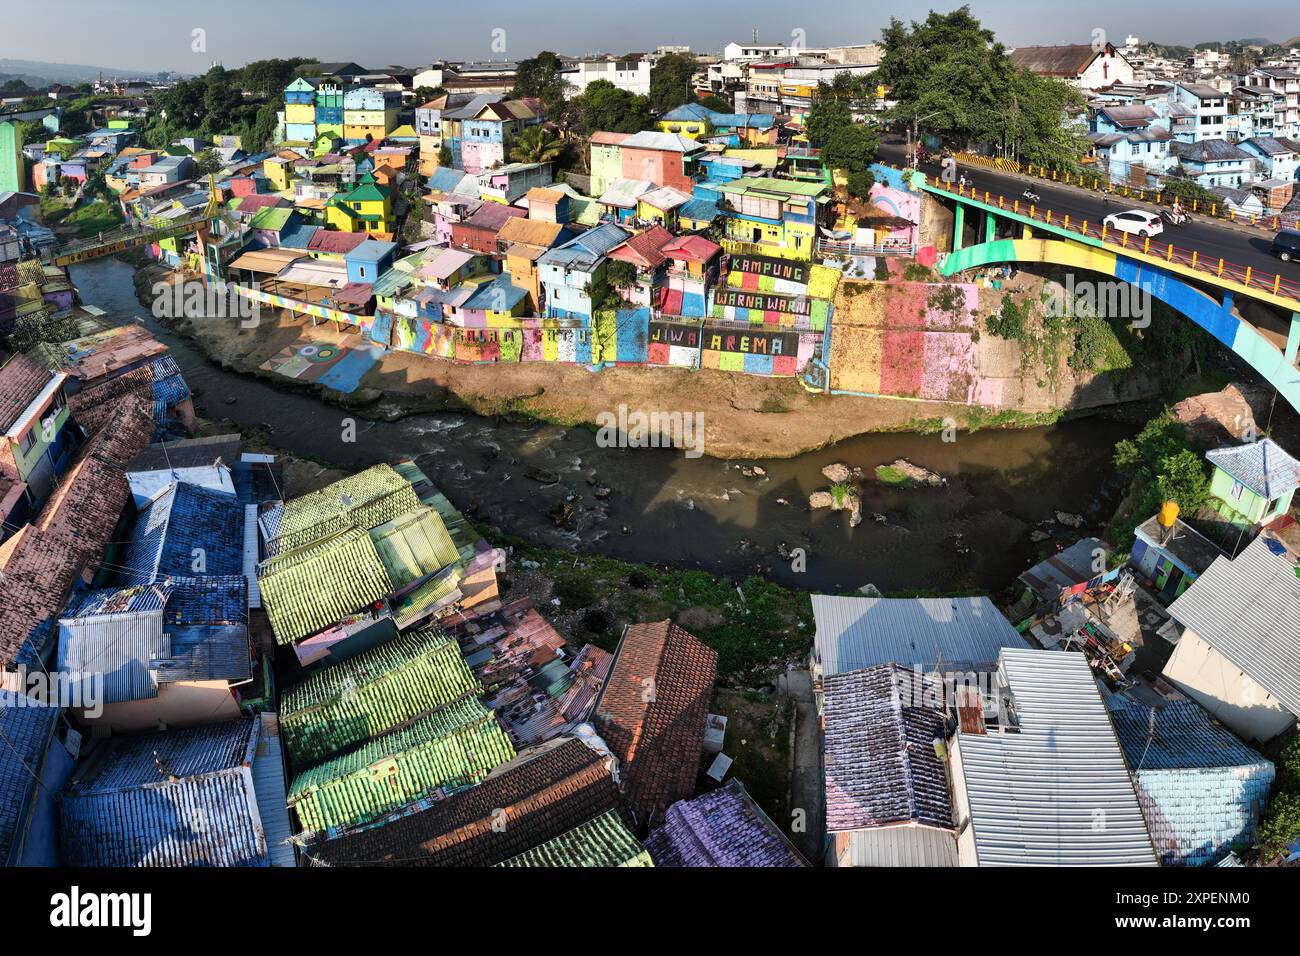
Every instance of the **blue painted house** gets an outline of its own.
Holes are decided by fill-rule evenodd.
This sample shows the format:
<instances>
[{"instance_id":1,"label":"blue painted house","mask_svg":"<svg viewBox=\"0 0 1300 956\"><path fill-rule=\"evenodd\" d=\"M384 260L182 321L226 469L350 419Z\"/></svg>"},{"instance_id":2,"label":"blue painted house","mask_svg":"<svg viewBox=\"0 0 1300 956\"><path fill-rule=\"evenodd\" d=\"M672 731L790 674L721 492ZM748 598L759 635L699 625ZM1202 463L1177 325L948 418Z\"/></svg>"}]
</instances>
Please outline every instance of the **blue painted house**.
<instances>
[{"instance_id":1,"label":"blue painted house","mask_svg":"<svg viewBox=\"0 0 1300 956\"><path fill-rule=\"evenodd\" d=\"M371 285L385 270L391 267L397 246L394 242L371 239L361 243L343 255L349 282Z\"/></svg>"},{"instance_id":2,"label":"blue painted house","mask_svg":"<svg viewBox=\"0 0 1300 956\"><path fill-rule=\"evenodd\" d=\"M602 279L608 253L631 237L629 233L612 223L604 223L555 248L548 249L537 260L540 281L544 291L546 316L554 318L578 318L590 324L593 309L592 292Z\"/></svg>"},{"instance_id":3,"label":"blue painted house","mask_svg":"<svg viewBox=\"0 0 1300 956\"><path fill-rule=\"evenodd\" d=\"M1161 863L1167 866L1204 866L1216 864L1234 848L1252 843L1256 826L1264 810L1275 774L1273 764L1242 742L1191 699L1177 699L1152 708L1122 695L1109 699L1112 721L1125 755L1145 819Z\"/></svg>"}]
</instances>

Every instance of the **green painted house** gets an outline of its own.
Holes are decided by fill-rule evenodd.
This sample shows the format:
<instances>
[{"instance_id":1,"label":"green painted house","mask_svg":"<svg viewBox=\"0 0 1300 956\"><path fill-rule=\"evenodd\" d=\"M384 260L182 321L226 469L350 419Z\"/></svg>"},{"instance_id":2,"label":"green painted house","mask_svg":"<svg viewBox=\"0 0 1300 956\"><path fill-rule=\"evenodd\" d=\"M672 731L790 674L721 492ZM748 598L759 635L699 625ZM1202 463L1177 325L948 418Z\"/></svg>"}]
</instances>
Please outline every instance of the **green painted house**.
<instances>
[{"instance_id":1,"label":"green painted house","mask_svg":"<svg viewBox=\"0 0 1300 956\"><path fill-rule=\"evenodd\" d=\"M1251 527L1265 523L1289 512L1296 489L1300 486L1300 463L1270 438L1264 438L1253 443L1216 449L1208 452L1206 457L1214 467L1210 490L1220 513L1240 527Z\"/></svg>"},{"instance_id":2,"label":"green painted house","mask_svg":"<svg viewBox=\"0 0 1300 956\"><path fill-rule=\"evenodd\" d=\"M360 743L465 696L478 693L481 688L461 654L458 643L436 628L428 628L404 635L312 675L285 691L281 703L281 725L291 762L301 767Z\"/></svg>"},{"instance_id":3,"label":"green painted house","mask_svg":"<svg viewBox=\"0 0 1300 956\"><path fill-rule=\"evenodd\" d=\"M68 373L52 371L19 353L0 366L0 507L4 521L17 516L20 505L31 511L38 509L53 488L75 446L75 436L66 428L70 417L65 395Z\"/></svg>"}]
</instances>

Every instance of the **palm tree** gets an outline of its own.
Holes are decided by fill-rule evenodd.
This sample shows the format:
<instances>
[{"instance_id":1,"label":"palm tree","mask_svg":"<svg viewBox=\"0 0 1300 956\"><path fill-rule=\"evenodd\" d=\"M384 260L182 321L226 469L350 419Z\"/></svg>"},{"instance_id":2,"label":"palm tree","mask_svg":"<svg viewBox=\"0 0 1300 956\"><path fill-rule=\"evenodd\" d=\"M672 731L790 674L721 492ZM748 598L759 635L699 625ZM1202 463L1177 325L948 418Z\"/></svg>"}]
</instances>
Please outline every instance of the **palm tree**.
<instances>
[{"instance_id":1,"label":"palm tree","mask_svg":"<svg viewBox=\"0 0 1300 956\"><path fill-rule=\"evenodd\" d=\"M524 130L515 141L510 154L513 161L523 163L542 163L556 161L564 150L565 144L560 138L542 125L534 125Z\"/></svg>"}]
</instances>

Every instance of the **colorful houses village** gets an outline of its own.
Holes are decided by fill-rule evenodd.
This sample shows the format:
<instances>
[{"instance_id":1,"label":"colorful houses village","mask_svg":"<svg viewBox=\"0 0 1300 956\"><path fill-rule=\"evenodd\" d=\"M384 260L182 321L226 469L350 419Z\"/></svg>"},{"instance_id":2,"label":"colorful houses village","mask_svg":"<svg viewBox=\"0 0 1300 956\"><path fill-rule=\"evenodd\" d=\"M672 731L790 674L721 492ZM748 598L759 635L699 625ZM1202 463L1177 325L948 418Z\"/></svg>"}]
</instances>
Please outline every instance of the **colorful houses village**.
<instances>
[{"instance_id":1,"label":"colorful houses village","mask_svg":"<svg viewBox=\"0 0 1300 956\"><path fill-rule=\"evenodd\" d=\"M83 303L67 267L130 249L194 282L299 322L301 337L267 371L348 393L375 354L394 350L454 363L560 362L594 370L635 365L787 377L824 387L836 295L853 260L872 257L886 274L921 250L921 202L901 171L877 163L868 197L853 197L808 141L797 101L771 113L721 112L694 101L663 112L637 132L591 131L580 172L558 174L553 154L567 133L534 97L516 97L501 64L467 64L425 103L349 64L322 64L286 85L273 149L245 151L237 136L143 147L125 118L73 140L51 136L30 176L74 183L102 173L123 225L63 243L19 216L0 236L0 335L36 315L59 318L75 335L4 355L0 376L0 862L31 867L686 867L1227 866L1300 861L1300 843L1264 854L1259 835L1295 744L1300 704L1300 461L1275 439L1227 433L1205 454L1209 502L1184 515L1172 500L1141 516L1124 551L1084 535L1023 572L1012 603L965 595L806 594L809 638L769 686L724 686L725 640L711 640L708 615L622 620L606 647L563 630L558 609L522 593L516 541L448 498L415 459L396 456L306 488L283 451L201 419L178 358L142 324ZM777 686L809 706L800 763L814 778L812 805L789 804L733 758L750 741L728 725L722 692L775 696Z\"/></svg>"}]
</instances>

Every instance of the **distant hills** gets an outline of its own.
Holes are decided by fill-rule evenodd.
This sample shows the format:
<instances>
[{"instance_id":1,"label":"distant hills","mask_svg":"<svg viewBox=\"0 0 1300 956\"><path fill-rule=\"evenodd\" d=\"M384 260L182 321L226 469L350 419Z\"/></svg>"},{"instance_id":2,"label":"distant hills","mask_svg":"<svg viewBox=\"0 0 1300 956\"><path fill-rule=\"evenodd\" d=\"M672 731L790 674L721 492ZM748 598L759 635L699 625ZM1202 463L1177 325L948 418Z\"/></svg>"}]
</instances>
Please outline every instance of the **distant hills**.
<instances>
[{"instance_id":1,"label":"distant hills","mask_svg":"<svg viewBox=\"0 0 1300 956\"><path fill-rule=\"evenodd\" d=\"M157 73L134 70L78 64L67 64L4 58L0 58L0 81L7 79L20 79L32 86L39 87L60 83L71 85L94 80L102 72L106 79L116 78L125 79L155 77Z\"/></svg>"}]
</instances>

